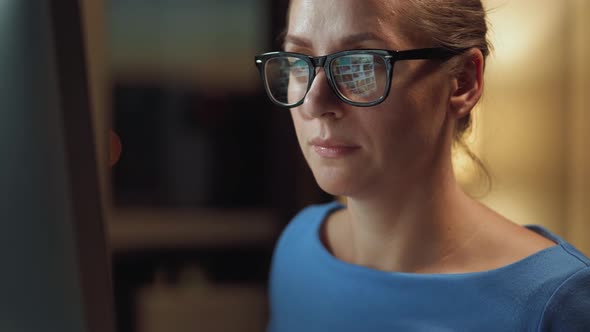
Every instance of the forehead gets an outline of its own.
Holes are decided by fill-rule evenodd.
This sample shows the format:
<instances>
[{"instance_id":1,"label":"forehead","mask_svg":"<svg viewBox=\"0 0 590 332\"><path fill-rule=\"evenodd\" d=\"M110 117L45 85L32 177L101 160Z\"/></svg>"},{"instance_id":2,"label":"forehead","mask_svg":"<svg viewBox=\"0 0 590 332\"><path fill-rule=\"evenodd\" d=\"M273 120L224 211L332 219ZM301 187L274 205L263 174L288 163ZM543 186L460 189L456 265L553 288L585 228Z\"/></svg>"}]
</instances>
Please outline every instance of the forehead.
<instances>
[{"instance_id":1,"label":"forehead","mask_svg":"<svg viewBox=\"0 0 590 332\"><path fill-rule=\"evenodd\" d=\"M338 48L357 47L349 44L371 45L396 49L402 49L407 42L401 32L401 28L396 9L401 5L399 0L292 0L290 4L289 21L287 29L287 44L292 40L305 41L308 46L319 53L323 51L331 52ZM359 35L363 38L353 38Z\"/></svg>"}]
</instances>

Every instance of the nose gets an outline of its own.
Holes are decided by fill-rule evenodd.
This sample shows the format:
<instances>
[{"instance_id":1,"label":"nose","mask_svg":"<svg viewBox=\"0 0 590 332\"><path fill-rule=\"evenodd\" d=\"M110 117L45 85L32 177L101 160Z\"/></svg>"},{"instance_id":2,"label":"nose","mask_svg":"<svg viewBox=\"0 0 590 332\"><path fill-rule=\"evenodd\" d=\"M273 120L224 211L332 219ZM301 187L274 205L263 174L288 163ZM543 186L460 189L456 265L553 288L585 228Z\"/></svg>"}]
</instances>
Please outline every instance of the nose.
<instances>
[{"instance_id":1,"label":"nose","mask_svg":"<svg viewBox=\"0 0 590 332\"><path fill-rule=\"evenodd\" d=\"M344 103L336 96L329 83L325 70L318 68L316 75L302 105L298 107L303 116L309 118L328 117L340 118L343 114L343 109Z\"/></svg>"}]
</instances>

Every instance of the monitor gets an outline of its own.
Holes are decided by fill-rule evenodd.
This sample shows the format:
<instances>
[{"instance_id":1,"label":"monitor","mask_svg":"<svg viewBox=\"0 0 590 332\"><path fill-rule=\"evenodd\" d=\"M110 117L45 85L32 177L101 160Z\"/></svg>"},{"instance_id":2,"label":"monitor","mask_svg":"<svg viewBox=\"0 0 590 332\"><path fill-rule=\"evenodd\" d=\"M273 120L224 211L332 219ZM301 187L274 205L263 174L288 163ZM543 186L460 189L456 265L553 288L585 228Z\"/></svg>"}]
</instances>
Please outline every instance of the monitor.
<instances>
[{"instance_id":1,"label":"monitor","mask_svg":"<svg viewBox=\"0 0 590 332\"><path fill-rule=\"evenodd\" d=\"M0 235L0 331L17 332L57 331L62 332L114 332L113 296L110 273L110 263L101 206L93 130L86 73L85 53L78 0L1 0L0 5L0 211L3 215Z\"/></svg>"}]
</instances>

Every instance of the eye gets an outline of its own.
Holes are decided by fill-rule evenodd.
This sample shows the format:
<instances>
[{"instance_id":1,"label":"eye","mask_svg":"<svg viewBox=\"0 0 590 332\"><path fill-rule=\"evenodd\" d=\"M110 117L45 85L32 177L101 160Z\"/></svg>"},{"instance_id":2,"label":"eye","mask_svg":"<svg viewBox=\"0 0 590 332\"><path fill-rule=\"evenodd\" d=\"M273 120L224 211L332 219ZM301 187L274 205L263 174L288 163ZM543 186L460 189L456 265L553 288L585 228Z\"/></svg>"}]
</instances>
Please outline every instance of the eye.
<instances>
[{"instance_id":1,"label":"eye","mask_svg":"<svg viewBox=\"0 0 590 332\"><path fill-rule=\"evenodd\" d=\"M298 78L302 77L307 76L309 72L308 65L306 62L301 59L292 59L290 65L291 74L295 77Z\"/></svg>"},{"instance_id":2,"label":"eye","mask_svg":"<svg viewBox=\"0 0 590 332\"><path fill-rule=\"evenodd\" d=\"M382 56L368 53L360 53L358 54L352 54L344 55L335 59L331 65L332 74L337 86L338 91L347 99L358 102L365 102L377 99L383 92L385 88L387 75L385 63Z\"/></svg>"},{"instance_id":3,"label":"eye","mask_svg":"<svg viewBox=\"0 0 590 332\"><path fill-rule=\"evenodd\" d=\"M289 61L290 75L293 80L298 82L302 84L307 84L309 77L309 68L308 64L304 60L297 58L290 58Z\"/></svg>"}]
</instances>

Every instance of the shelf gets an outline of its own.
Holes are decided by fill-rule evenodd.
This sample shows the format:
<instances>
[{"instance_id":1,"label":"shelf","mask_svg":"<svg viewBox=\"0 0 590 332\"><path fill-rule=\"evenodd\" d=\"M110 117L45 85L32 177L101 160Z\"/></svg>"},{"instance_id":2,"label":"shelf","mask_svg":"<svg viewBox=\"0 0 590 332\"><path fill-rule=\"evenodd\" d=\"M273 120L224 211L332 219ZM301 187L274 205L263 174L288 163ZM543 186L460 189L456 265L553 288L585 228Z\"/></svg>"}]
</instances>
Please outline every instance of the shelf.
<instances>
[{"instance_id":1,"label":"shelf","mask_svg":"<svg viewBox=\"0 0 590 332\"><path fill-rule=\"evenodd\" d=\"M111 250L116 252L158 249L224 248L230 246L258 246L272 244L280 232L280 226L275 213L269 210L227 210L205 209L184 210L168 209L143 209L120 209L113 212L107 223L107 229Z\"/></svg>"}]
</instances>

